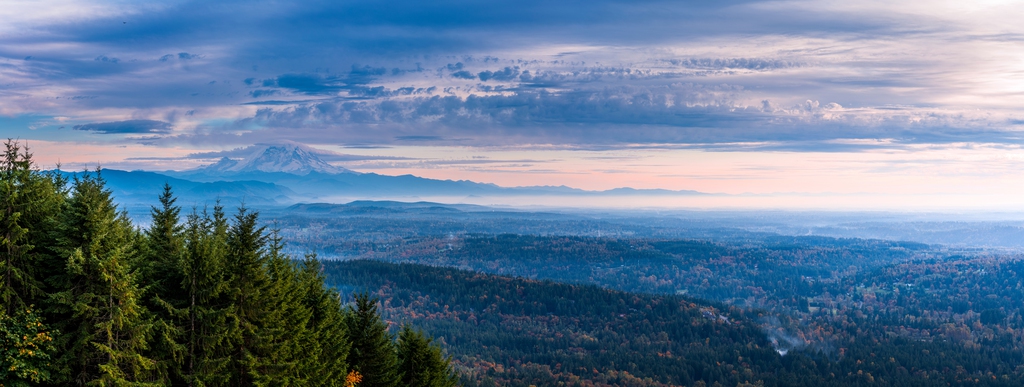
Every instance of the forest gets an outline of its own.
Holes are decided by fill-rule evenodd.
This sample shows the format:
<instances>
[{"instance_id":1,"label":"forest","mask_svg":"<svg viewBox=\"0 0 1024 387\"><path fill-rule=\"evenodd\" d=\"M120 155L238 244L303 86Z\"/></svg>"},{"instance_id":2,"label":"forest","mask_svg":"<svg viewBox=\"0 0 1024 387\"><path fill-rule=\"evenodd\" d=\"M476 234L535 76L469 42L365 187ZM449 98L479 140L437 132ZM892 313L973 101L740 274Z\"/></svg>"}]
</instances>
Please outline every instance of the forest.
<instances>
[{"instance_id":1,"label":"forest","mask_svg":"<svg viewBox=\"0 0 1024 387\"><path fill-rule=\"evenodd\" d=\"M734 242L685 239L516 235L512 234L405 238L402 242L366 249L361 258L452 267L507 276L592 285L634 293L658 295L685 295L743 309L781 353L819 353L832 361L861 360L867 364L882 351L898 362L903 357L906 371L917 375L907 380L919 382L941 380L951 383L977 379L1018 386L1019 376L1024 375L1024 325L1021 308L1024 303L1024 263L1019 256L981 251L960 252L909 242L811 237L771 237ZM961 379L940 376L945 370L960 372Z\"/></svg>"},{"instance_id":2,"label":"forest","mask_svg":"<svg viewBox=\"0 0 1024 387\"><path fill-rule=\"evenodd\" d=\"M449 348L466 386L519 386L540 385L597 386L939 386L954 385L1019 386L1024 377L1019 339L999 343L1007 337L992 336L979 347L965 347L954 341L937 338L923 340L893 335L866 333L832 342L837 348L806 346L785 351L775 348L774 338L758 327L765 311L697 300L683 296L630 293L594 286L484 274L470 271L413 264L397 264L365 260L325 263L327 281L341 287L371 291L382 300L386 318L409 320L433 333ZM854 323L855 329L871 330L889 322L862 318ZM1019 331L994 316L983 324L1000 331Z\"/></svg>"},{"instance_id":3,"label":"forest","mask_svg":"<svg viewBox=\"0 0 1024 387\"><path fill-rule=\"evenodd\" d=\"M28 151L9 139L0 166L0 386L455 386L459 378L438 343L414 326L382 320L377 300L366 294L343 295L325 284L322 264L313 253L298 259L283 253L284 242L278 232L261 223L258 212L241 206L232 216L221 206L188 209L184 215L168 185L152 210L150 227L138 228L114 202L99 170L69 178L58 172L40 172Z\"/></svg>"}]
</instances>

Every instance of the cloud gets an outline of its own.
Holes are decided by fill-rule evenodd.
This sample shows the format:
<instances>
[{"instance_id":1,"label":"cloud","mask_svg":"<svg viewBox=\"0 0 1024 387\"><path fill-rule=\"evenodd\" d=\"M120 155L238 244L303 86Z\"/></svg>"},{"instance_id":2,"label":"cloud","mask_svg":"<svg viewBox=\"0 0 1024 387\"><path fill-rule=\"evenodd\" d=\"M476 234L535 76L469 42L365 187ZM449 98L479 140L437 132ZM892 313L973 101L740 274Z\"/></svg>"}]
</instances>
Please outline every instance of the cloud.
<instances>
[{"instance_id":1,"label":"cloud","mask_svg":"<svg viewBox=\"0 0 1024 387\"><path fill-rule=\"evenodd\" d=\"M328 162L378 161L393 161L416 160L419 159L395 156L360 155L346 154L321 149L306 147L306 150L317 155L321 159ZM272 144L258 144L250 146L234 148L230 150L207 152L200 152L192 153L177 159L188 160L203 160L220 159L225 157L230 158L242 158L250 156L257 150L262 150L267 145L279 145L283 143L279 141ZM285 143L293 143L295 142L283 141Z\"/></svg>"},{"instance_id":2,"label":"cloud","mask_svg":"<svg viewBox=\"0 0 1024 387\"><path fill-rule=\"evenodd\" d=\"M498 81L511 81L515 79L519 76L520 72L518 67L505 67L504 69L496 71L484 71L479 73L478 76L481 81L487 81L492 79Z\"/></svg>"},{"instance_id":3,"label":"cloud","mask_svg":"<svg viewBox=\"0 0 1024 387\"><path fill-rule=\"evenodd\" d=\"M279 90L267 89L259 89L248 92L254 98L258 98L277 95L280 94Z\"/></svg>"},{"instance_id":4,"label":"cloud","mask_svg":"<svg viewBox=\"0 0 1024 387\"><path fill-rule=\"evenodd\" d=\"M388 70L383 67L358 66L353 65L350 71L343 75L326 75L314 73L300 73L284 74L271 79L262 80L261 85L265 87L275 87L290 91L309 95L326 94L334 94L342 91L355 89L362 90L368 89L361 86L367 84L380 77L388 74ZM256 84L255 78L246 78L243 82L248 85Z\"/></svg>"},{"instance_id":5,"label":"cloud","mask_svg":"<svg viewBox=\"0 0 1024 387\"><path fill-rule=\"evenodd\" d=\"M176 58L180 60L185 60L198 59L203 57L200 55L194 54L190 54L186 52L181 52L175 55L167 54L159 58L160 62L165 62L172 59Z\"/></svg>"},{"instance_id":6,"label":"cloud","mask_svg":"<svg viewBox=\"0 0 1024 387\"><path fill-rule=\"evenodd\" d=\"M188 119L175 136L154 140L159 144L240 143L270 139L328 139L333 143L378 146L420 138L419 143L495 145L510 144L604 147L648 145L721 147L757 143L772 149L857 149L897 145L835 143L847 139L892 139L897 144L970 141L1018 142L1021 85L1009 81L1015 62L997 62L1024 34L1012 19L993 11L981 20L912 4L856 4L758 1L684 2L598 0L594 2L497 1L485 3L450 0L428 3L400 0L386 7L353 0L290 3L229 1L200 7L197 1L186 0L153 7L132 6L62 18L13 19L23 33L0 35L0 114L11 116L68 116L79 122L140 116ZM169 125L138 129L102 129L101 124L81 125L82 130L97 133L170 133ZM970 58L995 58L991 64Z\"/></svg>"},{"instance_id":7,"label":"cloud","mask_svg":"<svg viewBox=\"0 0 1024 387\"><path fill-rule=\"evenodd\" d=\"M894 106L847 108L837 103L807 100L785 104L753 98L749 89L727 85L675 84L669 85L607 87L597 90L583 87L562 91L511 88L513 92L489 95L447 96L400 96L392 90L379 90L379 94L389 97L358 100L339 98L263 108L250 117L221 128L227 131L252 127L264 129L240 133L251 141L290 139L309 142L326 141L342 144L381 145L406 142L488 147L544 144L594 149L629 147L696 148L719 151L737 150L854 152L875 149L903 149L912 144L973 142L1020 144L1024 138L993 123L995 118L963 111ZM206 142L222 137L206 135Z\"/></svg>"},{"instance_id":8,"label":"cloud","mask_svg":"<svg viewBox=\"0 0 1024 387\"><path fill-rule=\"evenodd\" d=\"M123 121L96 123L77 125L73 127L74 130L87 131L102 134L162 134L169 133L173 126L167 122L151 120L128 120Z\"/></svg>"},{"instance_id":9,"label":"cloud","mask_svg":"<svg viewBox=\"0 0 1024 387\"><path fill-rule=\"evenodd\" d=\"M477 76L469 72L470 71L460 70L462 71L457 71L452 73L451 75L456 78L465 79L477 79Z\"/></svg>"},{"instance_id":10,"label":"cloud","mask_svg":"<svg viewBox=\"0 0 1024 387\"><path fill-rule=\"evenodd\" d=\"M399 141L441 141L445 139L438 136L412 135L405 135L403 136L396 136L395 139Z\"/></svg>"},{"instance_id":11,"label":"cloud","mask_svg":"<svg viewBox=\"0 0 1024 387\"><path fill-rule=\"evenodd\" d=\"M100 62L114 63L115 64L121 61L119 60L121 59L108 57L105 55L100 55L94 59L95 61Z\"/></svg>"},{"instance_id":12,"label":"cloud","mask_svg":"<svg viewBox=\"0 0 1024 387\"><path fill-rule=\"evenodd\" d=\"M330 77L324 77L314 74L286 74L278 77L271 82L273 83L264 82L264 86L274 86L306 94L318 94L336 92L342 90L345 85L338 78Z\"/></svg>"},{"instance_id":13,"label":"cloud","mask_svg":"<svg viewBox=\"0 0 1024 387\"><path fill-rule=\"evenodd\" d=\"M800 64L785 60L760 58L686 58L682 59L666 59L667 62L675 66L691 69L725 70L730 69L765 70L774 70L791 68L800 66Z\"/></svg>"}]
</instances>

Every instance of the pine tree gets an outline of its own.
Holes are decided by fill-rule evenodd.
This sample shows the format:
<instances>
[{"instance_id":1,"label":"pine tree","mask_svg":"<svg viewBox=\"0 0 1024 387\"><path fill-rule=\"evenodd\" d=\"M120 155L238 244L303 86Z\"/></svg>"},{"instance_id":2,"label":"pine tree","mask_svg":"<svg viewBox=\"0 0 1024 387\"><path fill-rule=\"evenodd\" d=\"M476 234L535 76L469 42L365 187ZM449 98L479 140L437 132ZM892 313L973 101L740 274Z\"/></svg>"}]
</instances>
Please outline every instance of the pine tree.
<instances>
[{"instance_id":1,"label":"pine tree","mask_svg":"<svg viewBox=\"0 0 1024 387\"><path fill-rule=\"evenodd\" d=\"M228 338L233 346L230 361L232 385L241 386L253 386L253 379L261 373L257 367L261 361L259 351L260 329L267 318L267 311L269 307L265 302L271 279L267 272L268 257L266 250L267 237L264 232L266 228L258 226L258 214L242 207L238 211L228 233L227 244L228 252L225 266L229 285L227 294L230 305L228 315Z\"/></svg>"},{"instance_id":2,"label":"pine tree","mask_svg":"<svg viewBox=\"0 0 1024 387\"><path fill-rule=\"evenodd\" d=\"M147 277L151 277L154 294L162 295L166 298L181 298L180 293L182 278L179 267L179 260L184 248L182 238L183 226L179 223L180 208L175 205L176 200L171 186L165 183L162 193L159 198L161 207L151 207L152 225L146 233L148 244Z\"/></svg>"},{"instance_id":3,"label":"pine tree","mask_svg":"<svg viewBox=\"0 0 1024 387\"><path fill-rule=\"evenodd\" d=\"M47 302L47 288L45 280L57 265L53 256L47 253L53 248L52 238L57 227L64 192L55 184L63 185L63 180L38 171L27 148L12 140L7 140L0 164L0 302L1 338L0 380L7 380L11 385L51 380L51 357L56 354L51 331L37 308Z\"/></svg>"},{"instance_id":4,"label":"pine tree","mask_svg":"<svg viewBox=\"0 0 1024 387\"><path fill-rule=\"evenodd\" d=\"M137 246L142 236L133 228L125 213L117 211L98 169L95 176L88 174L74 181L73 192L65 212L60 247L67 257L66 272L62 279L63 290L50 295L56 312L65 315L57 329L64 333L60 344L62 352L58 362L64 377L76 385L129 385L151 380L154 362L143 355L147 347L151 325L145 318L147 312L138 302L142 295L137 283Z\"/></svg>"},{"instance_id":5,"label":"pine tree","mask_svg":"<svg viewBox=\"0 0 1024 387\"><path fill-rule=\"evenodd\" d=\"M253 378L256 385L285 385L289 386L306 385L309 375L303 373L299 366L301 359L309 355L303 344L308 343L311 332L306 328L310 318L310 312L303 301L304 296L296 265L289 257L282 252L284 245L278 230L274 228L269 236L267 271L270 280L264 298L267 309L262 322L259 326L258 335L254 351L258 356L253 358L252 367L259 370L259 375Z\"/></svg>"},{"instance_id":6,"label":"pine tree","mask_svg":"<svg viewBox=\"0 0 1024 387\"><path fill-rule=\"evenodd\" d=\"M151 207L152 225L146 233L146 258L142 264L142 277L146 279L146 295L144 304L152 314L154 324L151 356L157 363L157 369L161 379L173 378L179 381L185 350L183 339L184 321L187 317L187 295L183 286L184 278L181 268L181 262L184 246L182 237L183 227L179 222L180 207L175 206L176 199L169 184L165 184L159 200L161 207Z\"/></svg>"},{"instance_id":7,"label":"pine tree","mask_svg":"<svg viewBox=\"0 0 1024 387\"><path fill-rule=\"evenodd\" d=\"M229 310L226 295L229 285L225 273L228 225L223 209L218 203L214 208L212 218L205 208L201 214L194 209L187 219L183 237L185 246L183 258L180 262L184 291L187 296L186 315L182 325L182 332L185 340L185 353L181 368L182 377L188 386L218 386L227 385L230 379L228 369L232 345L228 337L229 330L227 316Z\"/></svg>"},{"instance_id":8,"label":"pine tree","mask_svg":"<svg viewBox=\"0 0 1024 387\"><path fill-rule=\"evenodd\" d=\"M29 252L34 268L34 273L42 288L42 292L35 299L36 304L41 307L41 314L46 322L55 323L64 316L55 313L51 295L64 289L64 281L67 270L67 251L62 246L65 229L65 215L68 210L71 188L70 179L60 171L58 165L56 170L39 173L40 179L36 180L35 188L27 191L34 193L34 211L26 211L22 216L26 224L31 225L31 231L28 235L28 243L34 247Z\"/></svg>"},{"instance_id":9,"label":"pine tree","mask_svg":"<svg viewBox=\"0 0 1024 387\"><path fill-rule=\"evenodd\" d=\"M31 247L24 242L29 231L21 222L24 192L22 186L30 177L30 159L27 153L19 153L18 144L8 140L3 158L0 162L0 280L0 297L8 315L12 315L18 310L26 308L31 294L39 292L39 285L30 272L31 267L27 259L27 252Z\"/></svg>"},{"instance_id":10,"label":"pine tree","mask_svg":"<svg viewBox=\"0 0 1024 387\"><path fill-rule=\"evenodd\" d=\"M165 184L159 206L151 207L153 225L143 233L134 227L125 213L116 207L99 169L73 177L73 185L62 171L40 172L34 168L29 151L9 139L0 166L0 335L0 384L29 385L35 384L115 386L173 385L204 386L340 386L358 380L360 386L397 386L401 382L395 345L372 300L366 295L358 296L355 308L343 308L339 294L325 285L320 263L312 253L300 264L283 252L284 242L276 229L269 237L258 223L258 214L241 207L230 225L219 202L212 213L192 211L183 226L171 187Z\"/></svg>"},{"instance_id":11,"label":"pine tree","mask_svg":"<svg viewBox=\"0 0 1024 387\"><path fill-rule=\"evenodd\" d=\"M456 373L451 369L450 358L445 358L440 347L432 343L432 339L427 337L422 331L415 330L409 325L404 325L398 334L397 350L399 362L399 369L402 375L401 385L412 387L454 387L459 383Z\"/></svg>"},{"instance_id":12,"label":"pine tree","mask_svg":"<svg viewBox=\"0 0 1024 387\"><path fill-rule=\"evenodd\" d=\"M348 359L352 369L361 374L363 378L360 387L390 387L399 386L401 376L398 369L398 360L392 336L388 331L388 327L379 314L377 307L377 300L364 293L355 296L355 305L348 310L345 318L351 347Z\"/></svg>"},{"instance_id":13,"label":"pine tree","mask_svg":"<svg viewBox=\"0 0 1024 387\"><path fill-rule=\"evenodd\" d=\"M33 305L40 305L46 299L46 288L44 280L48 274L43 269L48 260L45 254L47 248L36 248L40 243L47 241L43 237L50 234L60 212L61 194L50 177L36 170L30 153L16 142L7 139L3 156L0 160L0 300L10 316Z\"/></svg>"},{"instance_id":14,"label":"pine tree","mask_svg":"<svg viewBox=\"0 0 1024 387\"><path fill-rule=\"evenodd\" d=\"M303 262L300 277L301 285L304 289L304 301L311 314L306 327L311 332L303 346L305 357L301 359L301 373L308 375L309 386L342 386L348 373L347 355L350 350L344 316L339 294L325 285L320 263L315 254L307 254Z\"/></svg>"}]
</instances>

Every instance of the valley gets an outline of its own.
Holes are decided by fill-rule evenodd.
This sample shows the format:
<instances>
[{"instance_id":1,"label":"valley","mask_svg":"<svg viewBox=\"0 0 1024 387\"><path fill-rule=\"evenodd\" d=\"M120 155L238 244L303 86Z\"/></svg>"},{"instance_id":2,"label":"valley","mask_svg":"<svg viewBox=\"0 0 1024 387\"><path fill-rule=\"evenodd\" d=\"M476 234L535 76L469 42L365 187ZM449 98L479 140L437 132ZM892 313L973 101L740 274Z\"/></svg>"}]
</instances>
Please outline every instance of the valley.
<instances>
[{"instance_id":1,"label":"valley","mask_svg":"<svg viewBox=\"0 0 1024 387\"><path fill-rule=\"evenodd\" d=\"M407 323L423 329L450 356L463 386L690 386L944 385L948 384L1013 385L1024 377L1024 287L1024 261L1014 242L1023 229L1006 220L979 218L950 224L948 214L770 212L499 207L419 201L358 200L342 203L316 202L314 189L379 196L383 193L508 190L475 183L360 174L345 170L316 169L328 165L301 147L270 147L246 159L226 161L199 170L166 174L110 170L54 174L73 182L101 177L128 216L143 225L150 219L153 186L168 184L185 204L182 216L202 218L217 206L244 206L260 212L261 225L282 241L279 252L292 257L318 255L325 281L349 304L355 294L366 293L380 301L380 312L393 333ZM529 187L512 189L550 192L561 188ZM823 235L797 235L812 229Z\"/></svg>"}]
</instances>

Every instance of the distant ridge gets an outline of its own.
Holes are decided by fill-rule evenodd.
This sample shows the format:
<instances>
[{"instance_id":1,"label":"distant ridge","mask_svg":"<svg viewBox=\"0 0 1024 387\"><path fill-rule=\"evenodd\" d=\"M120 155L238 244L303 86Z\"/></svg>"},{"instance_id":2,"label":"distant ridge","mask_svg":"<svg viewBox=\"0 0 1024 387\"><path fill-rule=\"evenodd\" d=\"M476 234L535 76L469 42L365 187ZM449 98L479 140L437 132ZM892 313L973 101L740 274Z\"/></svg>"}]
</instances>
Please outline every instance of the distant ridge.
<instances>
[{"instance_id":1,"label":"distant ridge","mask_svg":"<svg viewBox=\"0 0 1024 387\"><path fill-rule=\"evenodd\" d=\"M245 157L223 157L218 162L195 169L182 171L164 171L165 175L194 182L253 181L270 183L293 190L295 194L289 196L292 202L317 202L326 198L341 197L348 199L412 198L427 196L476 197L493 196L643 196L690 196L707 194L691 190L637 189L625 187L601 191L591 191L565 186L535 186L503 187L489 183L482 183L466 180L437 180L410 175L392 176L369 173L361 173L330 164L320 157L333 153L294 142L271 144L258 144L231 153L238 155L244 153Z\"/></svg>"},{"instance_id":2,"label":"distant ridge","mask_svg":"<svg viewBox=\"0 0 1024 387\"><path fill-rule=\"evenodd\" d=\"M333 174L356 173L345 168L331 165L317 155L326 152L298 143L283 143L279 144L258 144L252 147L251 153L243 159L234 159L227 157L222 158L217 162L185 173L200 173L213 176L219 176L253 172L260 172L273 173L278 172L299 175L307 175L311 173Z\"/></svg>"},{"instance_id":3,"label":"distant ridge","mask_svg":"<svg viewBox=\"0 0 1024 387\"><path fill-rule=\"evenodd\" d=\"M200 182L177 178L160 173L141 171L125 171L110 169L103 169L100 175L106 182L107 186L121 204L133 205L143 203L152 204L161 193L165 183L171 185L181 205L188 206L219 201L232 206L241 203L260 205L282 205L295 203L302 196L287 187L273 183L251 180L214 181ZM70 179L94 172L75 172L59 171Z\"/></svg>"},{"instance_id":4,"label":"distant ridge","mask_svg":"<svg viewBox=\"0 0 1024 387\"><path fill-rule=\"evenodd\" d=\"M290 206L286 209L292 212L315 213L324 213L345 212L354 209L377 209L398 211L421 210L436 212L450 211L465 212L520 212L516 210L469 204L451 204L425 201L411 202L406 202L386 200L358 200L343 204L329 203L301 203Z\"/></svg>"}]
</instances>

